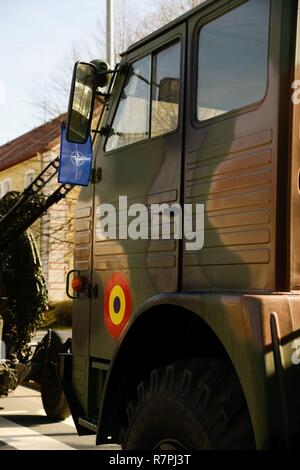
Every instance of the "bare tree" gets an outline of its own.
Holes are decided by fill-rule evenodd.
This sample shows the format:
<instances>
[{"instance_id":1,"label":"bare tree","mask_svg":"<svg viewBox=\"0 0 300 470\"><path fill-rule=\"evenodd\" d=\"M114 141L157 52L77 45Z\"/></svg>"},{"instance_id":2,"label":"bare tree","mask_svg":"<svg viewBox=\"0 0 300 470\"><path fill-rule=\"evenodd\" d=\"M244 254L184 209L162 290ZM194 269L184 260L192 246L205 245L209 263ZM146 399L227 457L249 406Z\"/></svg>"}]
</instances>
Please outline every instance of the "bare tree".
<instances>
[{"instance_id":1,"label":"bare tree","mask_svg":"<svg viewBox=\"0 0 300 470\"><path fill-rule=\"evenodd\" d=\"M100 46L98 52L95 43L94 47L91 43L80 44L74 43L71 52L58 62L54 71L50 73L46 81L39 78L33 83L31 90L29 90L30 102L35 110L34 112L38 121L45 122L55 118L67 110L68 100L74 63L79 60L88 61L103 54Z\"/></svg>"},{"instance_id":2,"label":"bare tree","mask_svg":"<svg viewBox=\"0 0 300 470\"><path fill-rule=\"evenodd\" d=\"M80 43L74 43L71 51L63 59L59 61L55 69L49 76L46 82L38 78L33 84L31 90L29 90L30 100L34 108L37 120L45 122L56 117L66 111L72 73L74 63L79 60L89 61L96 58L101 58L105 59L106 39L104 18L97 21L95 31L91 32L90 39L88 42ZM116 0L115 5L115 62L117 63L120 59L119 54L142 35L140 28L133 28L133 18L135 25L143 25L143 18L139 16L134 9L130 0Z\"/></svg>"},{"instance_id":3,"label":"bare tree","mask_svg":"<svg viewBox=\"0 0 300 470\"><path fill-rule=\"evenodd\" d=\"M58 63L56 68L49 76L47 81L37 79L30 91L31 101L35 109L35 113L38 120L45 122L50 119L54 118L66 111L73 66L78 59L88 61L94 58L98 58L105 57L105 42L106 38L104 17L97 22L95 31L91 33L90 42L80 43L75 43L70 53L66 56ZM190 9L203 2L205 0L154 0L148 1L150 9L145 13L139 12L130 0L115 0L115 25L114 29L115 33L115 62L117 63L120 59L120 53L127 49L130 45Z\"/></svg>"},{"instance_id":4,"label":"bare tree","mask_svg":"<svg viewBox=\"0 0 300 470\"><path fill-rule=\"evenodd\" d=\"M151 0L151 4L153 11L144 19L141 30L143 34L148 34L152 32L173 20L186 12L191 9L204 2L206 0Z\"/></svg>"}]
</instances>

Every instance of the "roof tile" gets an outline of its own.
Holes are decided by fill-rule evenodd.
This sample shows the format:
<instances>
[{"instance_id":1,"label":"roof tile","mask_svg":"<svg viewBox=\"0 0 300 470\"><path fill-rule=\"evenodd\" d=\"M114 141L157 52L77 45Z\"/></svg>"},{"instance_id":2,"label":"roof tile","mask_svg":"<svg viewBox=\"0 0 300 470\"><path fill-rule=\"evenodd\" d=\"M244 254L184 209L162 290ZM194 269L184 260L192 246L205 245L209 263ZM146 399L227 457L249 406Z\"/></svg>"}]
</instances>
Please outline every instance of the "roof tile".
<instances>
[{"instance_id":1,"label":"roof tile","mask_svg":"<svg viewBox=\"0 0 300 470\"><path fill-rule=\"evenodd\" d=\"M0 146L0 172L9 168L15 165L23 162L33 157L39 153L43 153L50 150L60 142L60 133L61 123L67 115L63 114L53 120L34 129L26 133L10 142Z\"/></svg>"}]
</instances>

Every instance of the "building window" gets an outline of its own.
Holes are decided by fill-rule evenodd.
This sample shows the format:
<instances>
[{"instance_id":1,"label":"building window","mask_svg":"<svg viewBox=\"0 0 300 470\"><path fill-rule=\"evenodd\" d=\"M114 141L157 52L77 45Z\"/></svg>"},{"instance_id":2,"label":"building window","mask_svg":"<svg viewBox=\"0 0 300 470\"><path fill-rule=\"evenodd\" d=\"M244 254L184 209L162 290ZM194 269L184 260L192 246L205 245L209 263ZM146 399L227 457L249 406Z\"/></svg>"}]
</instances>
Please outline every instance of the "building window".
<instances>
[{"instance_id":1,"label":"building window","mask_svg":"<svg viewBox=\"0 0 300 470\"><path fill-rule=\"evenodd\" d=\"M24 188L26 189L27 187L31 185L35 178L35 175L33 170L29 170L25 175L24 180Z\"/></svg>"},{"instance_id":2,"label":"building window","mask_svg":"<svg viewBox=\"0 0 300 470\"><path fill-rule=\"evenodd\" d=\"M7 193L11 191L11 180L12 179L8 178L7 179L0 181L0 198L4 197Z\"/></svg>"},{"instance_id":3,"label":"building window","mask_svg":"<svg viewBox=\"0 0 300 470\"><path fill-rule=\"evenodd\" d=\"M268 67L269 19L270 4L269 0L249 0L233 10L205 25L201 29L199 35L198 62L197 117L199 121L207 120L261 101L264 97L267 85Z\"/></svg>"},{"instance_id":4,"label":"building window","mask_svg":"<svg viewBox=\"0 0 300 470\"><path fill-rule=\"evenodd\" d=\"M2 188L3 196L7 194L7 193L11 191L11 180L9 179L5 179L2 184Z\"/></svg>"}]
</instances>

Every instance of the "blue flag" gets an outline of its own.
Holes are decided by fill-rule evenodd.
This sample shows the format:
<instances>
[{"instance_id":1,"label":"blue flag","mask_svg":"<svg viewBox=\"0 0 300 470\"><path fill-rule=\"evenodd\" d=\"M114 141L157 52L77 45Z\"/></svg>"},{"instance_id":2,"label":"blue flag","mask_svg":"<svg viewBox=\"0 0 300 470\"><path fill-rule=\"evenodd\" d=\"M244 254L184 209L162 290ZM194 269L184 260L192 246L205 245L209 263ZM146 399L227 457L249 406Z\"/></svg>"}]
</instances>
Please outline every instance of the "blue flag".
<instances>
[{"instance_id":1,"label":"blue flag","mask_svg":"<svg viewBox=\"0 0 300 470\"><path fill-rule=\"evenodd\" d=\"M69 184L81 186L88 186L90 179L93 153L92 148L92 141L90 136L85 144L78 144L67 141L66 136L66 127L62 123L61 132L60 162L58 177L58 182L62 184Z\"/></svg>"}]
</instances>

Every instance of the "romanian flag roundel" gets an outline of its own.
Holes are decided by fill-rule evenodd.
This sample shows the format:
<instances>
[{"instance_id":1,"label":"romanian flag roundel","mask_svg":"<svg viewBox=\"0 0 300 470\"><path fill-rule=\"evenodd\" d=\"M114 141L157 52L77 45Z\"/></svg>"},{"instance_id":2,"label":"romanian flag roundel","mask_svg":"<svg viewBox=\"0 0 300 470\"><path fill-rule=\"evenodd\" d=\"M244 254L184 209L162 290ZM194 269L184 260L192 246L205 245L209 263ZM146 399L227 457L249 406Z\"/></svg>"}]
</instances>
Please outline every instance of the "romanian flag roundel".
<instances>
[{"instance_id":1,"label":"romanian flag roundel","mask_svg":"<svg viewBox=\"0 0 300 470\"><path fill-rule=\"evenodd\" d=\"M105 290L104 307L104 321L107 329L111 336L116 339L119 338L131 315L131 297L127 279L122 273L115 273L109 280Z\"/></svg>"}]
</instances>

